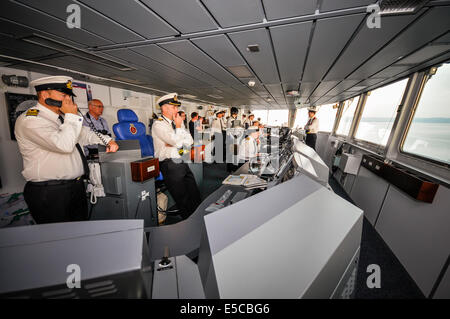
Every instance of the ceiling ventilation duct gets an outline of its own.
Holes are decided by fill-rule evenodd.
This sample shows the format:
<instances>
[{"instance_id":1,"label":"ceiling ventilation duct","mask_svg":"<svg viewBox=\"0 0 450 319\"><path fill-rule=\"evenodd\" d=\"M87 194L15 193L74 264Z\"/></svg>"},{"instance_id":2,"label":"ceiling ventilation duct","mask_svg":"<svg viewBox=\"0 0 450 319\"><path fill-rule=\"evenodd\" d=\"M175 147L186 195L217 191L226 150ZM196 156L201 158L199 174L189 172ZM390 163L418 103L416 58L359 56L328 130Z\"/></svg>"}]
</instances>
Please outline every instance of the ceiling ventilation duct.
<instances>
[{"instance_id":1,"label":"ceiling ventilation duct","mask_svg":"<svg viewBox=\"0 0 450 319\"><path fill-rule=\"evenodd\" d=\"M33 35L21 39L21 40L37 45L51 49L68 55L73 56L99 64L118 70L123 71L130 71L136 69L127 65L115 62L104 57L76 47L65 44L49 38L47 38L41 35L33 34Z\"/></svg>"},{"instance_id":2,"label":"ceiling ventilation duct","mask_svg":"<svg viewBox=\"0 0 450 319\"><path fill-rule=\"evenodd\" d=\"M409 14L414 14L426 4L430 0L382 0L379 2L380 10L380 15L388 15Z\"/></svg>"}]
</instances>

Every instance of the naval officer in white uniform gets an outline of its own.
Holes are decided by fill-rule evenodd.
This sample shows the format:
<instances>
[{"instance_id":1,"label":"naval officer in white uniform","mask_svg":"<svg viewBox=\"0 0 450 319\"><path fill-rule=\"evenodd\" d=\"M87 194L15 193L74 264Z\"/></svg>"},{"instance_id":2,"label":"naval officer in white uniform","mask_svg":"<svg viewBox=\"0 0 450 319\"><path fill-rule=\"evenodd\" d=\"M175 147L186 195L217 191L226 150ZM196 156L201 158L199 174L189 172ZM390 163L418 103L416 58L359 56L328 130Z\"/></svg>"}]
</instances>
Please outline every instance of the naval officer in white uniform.
<instances>
[{"instance_id":1,"label":"naval officer in white uniform","mask_svg":"<svg viewBox=\"0 0 450 319\"><path fill-rule=\"evenodd\" d=\"M83 176L88 176L88 169L87 162L81 146L92 144L106 144L108 153L118 151L118 145L107 135L98 136L88 128L82 126L83 118L78 113L77 105L73 101L72 78L65 76L52 76L35 80L31 82L37 91L38 103L19 116L15 125L15 134L22 157L24 170L22 174L27 182L24 191L24 198L34 219L38 224L87 220L87 202Z\"/></svg>"},{"instance_id":2,"label":"naval officer in white uniform","mask_svg":"<svg viewBox=\"0 0 450 319\"><path fill-rule=\"evenodd\" d=\"M187 152L190 152L193 142L192 137L188 131L182 128L182 119L178 112L178 108L181 104L176 93L171 93L160 98L157 102L161 108L162 116L152 125L152 134L155 152L155 157L159 158L159 165L165 183L169 192L174 199L182 217L186 219L193 213L201 201L201 196L193 174L187 164L182 162L182 155Z\"/></svg>"},{"instance_id":3,"label":"naval officer in white uniform","mask_svg":"<svg viewBox=\"0 0 450 319\"><path fill-rule=\"evenodd\" d=\"M247 136L242 140L239 146L238 157L240 161L247 161L252 158L257 156L259 152L259 137L260 133L259 128L260 127L252 126L248 128Z\"/></svg>"}]
</instances>

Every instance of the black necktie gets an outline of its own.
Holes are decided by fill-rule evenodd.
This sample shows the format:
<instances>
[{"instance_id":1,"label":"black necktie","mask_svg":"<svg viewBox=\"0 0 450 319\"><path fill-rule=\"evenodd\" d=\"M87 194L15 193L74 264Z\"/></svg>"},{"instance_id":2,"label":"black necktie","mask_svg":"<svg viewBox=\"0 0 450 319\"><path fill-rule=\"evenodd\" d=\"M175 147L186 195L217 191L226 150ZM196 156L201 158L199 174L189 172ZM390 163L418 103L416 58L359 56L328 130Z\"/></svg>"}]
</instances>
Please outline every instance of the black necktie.
<instances>
[{"instance_id":1,"label":"black necktie","mask_svg":"<svg viewBox=\"0 0 450 319\"><path fill-rule=\"evenodd\" d=\"M173 129L176 130L176 126L174 122L172 120L171 124Z\"/></svg>"},{"instance_id":2,"label":"black necktie","mask_svg":"<svg viewBox=\"0 0 450 319\"><path fill-rule=\"evenodd\" d=\"M84 173L84 178L90 179L89 178L89 168L87 160L81 147L79 143L78 144L77 142L76 147L80 155L82 161ZM60 114L58 118L61 122L62 123L64 123L64 119Z\"/></svg>"}]
</instances>

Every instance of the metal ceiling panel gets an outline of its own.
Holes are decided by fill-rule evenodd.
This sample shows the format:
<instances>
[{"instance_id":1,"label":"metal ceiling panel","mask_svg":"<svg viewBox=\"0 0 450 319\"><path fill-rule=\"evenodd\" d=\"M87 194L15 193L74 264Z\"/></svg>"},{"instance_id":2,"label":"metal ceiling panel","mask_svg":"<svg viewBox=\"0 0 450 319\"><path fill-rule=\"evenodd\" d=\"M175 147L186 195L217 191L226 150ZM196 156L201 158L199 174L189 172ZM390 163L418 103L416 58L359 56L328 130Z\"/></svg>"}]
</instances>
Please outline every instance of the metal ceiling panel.
<instances>
[{"instance_id":1,"label":"metal ceiling panel","mask_svg":"<svg viewBox=\"0 0 450 319\"><path fill-rule=\"evenodd\" d=\"M263 10L260 0L225 0L227 1L219 0L203 0L203 2L209 10L221 27L229 27L261 22L262 22L264 17Z\"/></svg>"},{"instance_id":2,"label":"metal ceiling panel","mask_svg":"<svg viewBox=\"0 0 450 319\"><path fill-rule=\"evenodd\" d=\"M315 102L316 105L322 105L326 104L329 100L333 98L332 96L325 96L316 101Z\"/></svg>"},{"instance_id":3,"label":"metal ceiling panel","mask_svg":"<svg viewBox=\"0 0 450 319\"><path fill-rule=\"evenodd\" d=\"M346 80L342 81L335 87L328 92L327 91L327 95L329 95L333 96L341 93L354 85L360 81L358 80Z\"/></svg>"},{"instance_id":4,"label":"metal ceiling panel","mask_svg":"<svg viewBox=\"0 0 450 319\"><path fill-rule=\"evenodd\" d=\"M338 0L340 1L332 0L322 0L322 3L320 8L320 12L324 12L338 10L347 9L356 7L360 7L367 6L369 5L377 2L377 0Z\"/></svg>"},{"instance_id":5,"label":"metal ceiling panel","mask_svg":"<svg viewBox=\"0 0 450 319\"><path fill-rule=\"evenodd\" d=\"M283 26L273 27L269 29L272 37L274 48L282 82L300 82L301 77L303 70L311 30L312 22L307 22L303 23L299 23Z\"/></svg>"},{"instance_id":6,"label":"metal ceiling panel","mask_svg":"<svg viewBox=\"0 0 450 319\"><path fill-rule=\"evenodd\" d=\"M167 66L175 69L181 72L189 75L209 84L214 86L218 86L223 85L223 83L206 73L200 70L196 67L186 62L169 52L156 45L147 45L149 46L135 47L130 50L150 58Z\"/></svg>"},{"instance_id":7,"label":"metal ceiling panel","mask_svg":"<svg viewBox=\"0 0 450 319\"><path fill-rule=\"evenodd\" d=\"M314 14L317 6L317 0L301 0L303 1L295 0L262 0L264 7L267 19L269 20L273 20L292 17L297 16L309 15Z\"/></svg>"},{"instance_id":8,"label":"metal ceiling panel","mask_svg":"<svg viewBox=\"0 0 450 319\"><path fill-rule=\"evenodd\" d=\"M228 38L224 35L218 35L216 36L212 36L200 38L192 39L191 41L210 56L222 65L225 66L236 66L245 64L244 60Z\"/></svg>"},{"instance_id":9,"label":"metal ceiling panel","mask_svg":"<svg viewBox=\"0 0 450 319\"><path fill-rule=\"evenodd\" d=\"M181 1L177 0L140 0L153 10L160 16L182 33L190 33L203 31L217 29L217 25L207 12L207 11L198 0L185 0Z\"/></svg>"},{"instance_id":10,"label":"metal ceiling panel","mask_svg":"<svg viewBox=\"0 0 450 319\"><path fill-rule=\"evenodd\" d=\"M285 105L286 103L286 101L284 97L275 97L275 102L280 105Z\"/></svg>"},{"instance_id":11,"label":"metal ceiling panel","mask_svg":"<svg viewBox=\"0 0 450 319\"><path fill-rule=\"evenodd\" d=\"M436 56L444 53L449 50L450 50L450 44L441 44L437 45L429 45L423 48L404 58L397 62L397 64L419 64Z\"/></svg>"},{"instance_id":12,"label":"metal ceiling panel","mask_svg":"<svg viewBox=\"0 0 450 319\"><path fill-rule=\"evenodd\" d=\"M240 93L240 97L250 98L254 98L258 97L250 88L244 85L239 85L241 86L233 86L232 88L239 92Z\"/></svg>"},{"instance_id":13,"label":"metal ceiling panel","mask_svg":"<svg viewBox=\"0 0 450 319\"><path fill-rule=\"evenodd\" d=\"M133 32L131 32L116 23L106 19L92 10L80 4L81 14L81 28L117 43L139 40L144 39ZM70 0L46 1L24 0L18 0L21 2L34 8L45 12L60 19L65 22L69 14L66 11L68 6L74 2ZM65 25L65 29L72 30L74 29L69 29Z\"/></svg>"},{"instance_id":14,"label":"metal ceiling panel","mask_svg":"<svg viewBox=\"0 0 450 319\"><path fill-rule=\"evenodd\" d=\"M242 94L238 91L234 89L231 87L219 87L218 89L222 91L222 93L218 94L224 96L226 103L229 103L229 101L235 101L241 99L242 99ZM254 95L253 98L258 97L257 95ZM247 97L250 98L252 97Z\"/></svg>"},{"instance_id":15,"label":"metal ceiling panel","mask_svg":"<svg viewBox=\"0 0 450 319\"><path fill-rule=\"evenodd\" d=\"M107 52L107 54L111 55L124 60L130 63L138 66L149 71L149 76L162 79L161 80L171 84L177 85L183 87L203 87L208 86L208 84L189 77L156 61L153 60L127 49L120 49L116 50L112 50Z\"/></svg>"},{"instance_id":16,"label":"metal ceiling panel","mask_svg":"<svg viewBox=\"0 0 450 319\"><path fill-rule=\"evenodd\" d=\"M253 70L258 76L261 81L268 84L275 83L279 83L280 81L273 52L268 30L264 29L253 30L233 33L229 34L231 39ZM248 45L253 45L255 44L259 45L259 52L250 52L246 49Z\"/></svg>"},{"instance_id":17,"label":"metal ceiling panel","mask_svg":"<svg viewBox=\"0 0 450 319\"><path fill-rule=\"evenodd\" d=\"M19 38L30 35L34 32L37 33L36 31L26 27L19 25L15 23L4 20L0 17L0 27L1 33L9 35L12 37Z\"/></svg>"},{"instance_id":18,"label":"metal ceiling panel","mask_svg":"<svg viewBox=\"0 0 450 319\"><path fill-rule=\"evenodd\" d=\"M233 76L227 71L189 41L187 40L180 40L182 41L177 41L165 43L159 45L177 56L204 71L210 74L216 78L229 85L240 85L241 83Z\"/></svg>"},{"instance_id":19,"label":"metal ceiling panel","mask_svg":"<svg viewBox=\"0 0 450 319\"><path fill-rule=\"evenodd\" d=\"M58 53L57 51L51 50L47 48L29 43L6 36L0 35L0 47L5 49L11 49L17 51L18 55L15 55L15 57L28 58L35 58L49 55Z\"/></svg>"},{"instance_id":20,"label":"metal ceiling panel","mask_svg":"<svg viewBox=\"0 0 450 319\"><path fill-rule=\"evenodd\" d=\"M37 11L24 5L3 0L4 1L0 1L0 17L20 23L28 27L54 34L60 37L72 40L72 41L89 46L93 46L111 44L112 42L85 31L82 29L71 29L67 28L65 21L43 14L41 14ZM62 12L65 13L65 6ZM55 4L59 4L58 0Z\"/></svg>"},{"instance_id":21,"label":"metal ceiling panel","mask_svg":"<svg viewBox=\"0 0 450 319\"><path fill-rule=\"evenodd\" d=\"M409 69L412 67L411 65L407 66L399 66L393 65L377 73L370 78L373 79L387 79L395 76L396 75ZM374 85L372 84L371 84L369 85Z\"/></svg>"},{"instance_id":22,"label":"metal ceiling panel","mask_svg":"<svg viewBox=\"0 0 450 319\"><path fill-rule=\"evenodd\" d=\"M326 76L324 80L336 80L343 79L352 72L373 54L380 49L400 31L415 19L417 15L406 15L402 16L391 16L382 18L382 27L369 29L367 26L363 26L355 37Z\"/></svg>"},{"instance_id":23,"label":"metal ceiling panel","mask_svg":"<svg viewBox=\"0 0 450 319\"><path fill-rule=\"evenodd\" d=\"M428 11L391 42L363 65L348 77L351 79L364 79L369 77L378 71L397 61L401 57L405 56L418 49L450 29L450 7L440 7L431 9Z\"/></svg>"},{"instance_id":24,"label":"metal ceiling panel","mask_svg":"<svg viewBox=\"0 0 450 319\"><path fill-rule=\"evenodd\" d=\"M324 81L319 84L319 85L314 91L312 95L321 97L322 96L326 94L329 90L336 86L339 82L340 81Z\"/></svg>"},{"instance_id":25,"label":"metal ceiling panel","mask_svg":"<svg viewBox=\"0 0 450 319\"><path fill-rule=\"evenodd\" d=\"M377 84L385 80L386 79L374 78L370 78L358 83L357 85L358 87L363 86L372 86Z\"/></svg>"},{"instance_id":26,"label":"metal ceiling panel","mask_svg":"<svg viewBox=\"0 0 450 319\"><path fill-rule=\"evenodd\" d=\"M280 98L280 97L284 99L284 93L281 84L266 84L265 87L274 98Z\"/></svg>"},{"instance_id":27,"label":"metal ceiling panel","mask_svg":"<svg viewBox=\"0 0 450 319\"><path fill-rule=\"evenodd\" d=\"M154 38L168 36L178 34L178 32L167 23L139 1L127 0L129 1L117 0L80 0L85 4L132 30L146 38ZM129 42L134 40L130 38L120 41L123 42Z\"/></svg>"},{"instance_id":28,"label":"metal ceiling panel","mask_svg":"<svg viewBox=\"0 0 450 319\"><path fill-rule=\"evenodd\" d=\"M303 97L308 97L312 93L316 86L317 86L318 82L302 82L300 85L300 95Z\"/></svg>"},{"instance_id":29,"label":"metal ceiling panel","mask_svg":"<svg viewBox=\"0 0 450 319\"><path fill-rule=\"evenodd\" d=\"M105 77L109 77L115 74L110 70L106 70L106 68L102 68L98 65L92 62L89 62L83 59L71 56L64 57L47 59L40 61L40 62L56 66L74 70L77 71L94 75Z\"/></svg>"},{"instance_id":30,"label":"metal ceiling panel","mask_svg":"<svg viewBox=\"0 0 450 319\"><path fill-rule=\"evenodd\" d=\"M448 32L444 35L434 41L434 43L438 43L449 44L450 42L450 31Z\"/></svg>"},{"instance_id":31,"label":"metal ceiling panel","mask_svg":"<svg viewBox=\"0 0 450 319\"><path fill-rule=\"evenodd\" d=\"M320 20L317 23L315 29L311 46L302 80L307 82L320 81L338 56L364 17L364 14L359 14L342 17L338 17Z\"/></svg>"}]
</instances>

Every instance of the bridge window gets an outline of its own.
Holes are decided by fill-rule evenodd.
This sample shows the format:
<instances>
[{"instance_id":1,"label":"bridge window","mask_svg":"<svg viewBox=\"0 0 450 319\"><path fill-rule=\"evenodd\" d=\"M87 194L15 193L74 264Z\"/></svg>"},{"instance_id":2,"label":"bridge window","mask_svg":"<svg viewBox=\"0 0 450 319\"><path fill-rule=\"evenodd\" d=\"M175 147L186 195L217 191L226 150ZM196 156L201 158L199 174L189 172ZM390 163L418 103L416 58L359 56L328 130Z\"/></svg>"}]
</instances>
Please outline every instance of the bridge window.
<instances>
[{"instance_id":1,"label":"bridge window","mask_svg":"<svg viewBox=\"0 0 450 319\"><path fill-rule=\"evenodd\" d=\"M386 146L396 115L398 107L401 102L408 80L408 78L400 81L390 84L372 91L370 93L367 97L355 137L356 139L370 142L376 144Z\"/></svg>"},{"instance_id":2,"label":"bridge window","mask_svg":"<svg viewBox=\"0 0 450 319\"><path fill-rule=\"evenodd\" d=\"M288 122L288 117L289 111L286 109L282 110L269 110L268 115L267 125L272 126L287 126Z\"/></svg>"},{"instance_id":3,"label":"bridge window","mask_svg":"<svg viewBox=\"0 0 450 319\"><path fill-rule=\"evenodd\" d=\"M327 132L331 132L333 129L334 124L338 108L333 108L334 104L326 104L328 105L323 105L319 107L317 112L316 115L319 120L319 131Z\"/></svg>"},{"instance_id":4,"label":"bridge window","mask_svg":"<svg viewBox=\"0 0 450 319\"><path fill-rule=\"evenodd\" d=\"M351 126L360 97L359 96L351 99L347 100L343 103L343 110L341 118L337 129L336 132L337 135L341 135L346 136L349 134Z\"/></svg>"},{"instance_id":5,"label":"bridge window","mask_svg":"<svg viewBox=\"0 0 450 319\"><path fill-rule=\"evenodd\" d=\"M296 129L298 128L302 128L307 124L308 118L308 113L307 108L299 108L301 109L297 109L295 122L293 127Z\"/></svg>"},{"instance_id":6,"label":"bridge window","mask_svg":"<svg viewBox=\"0 0 450 319\"><path fill-rule=\"evenodd\" d=\"M415 112L411 122L402 146L402 151L446 164L450 164L450 109L449 105L450 97L450 62L438 67L435 74L429 76L424 86L419 100L416 106Z\"/></svg>"},{"instance_id":7,"label":"bridge window","mask_svg":"<svg viewBox=\"0 0 450 319\"><path fill-rule=\"evenodd\" d=\"M267 110L252 110L252 114L254 114L254 120L258 120L256 119L260 118L262 123L266 125L268 122L268 115L269 111ZM248 117L248 114L247 115Z\"/></svg>"}]
</instances>

